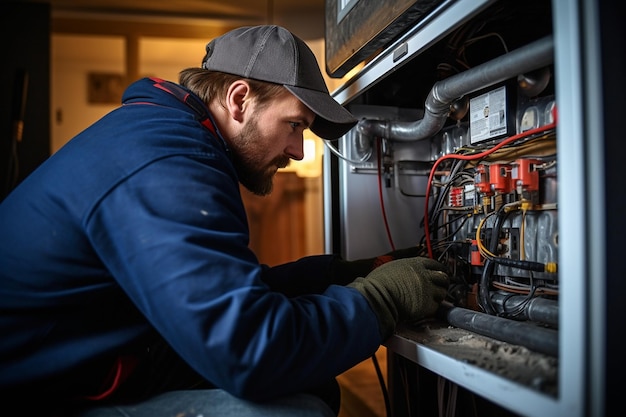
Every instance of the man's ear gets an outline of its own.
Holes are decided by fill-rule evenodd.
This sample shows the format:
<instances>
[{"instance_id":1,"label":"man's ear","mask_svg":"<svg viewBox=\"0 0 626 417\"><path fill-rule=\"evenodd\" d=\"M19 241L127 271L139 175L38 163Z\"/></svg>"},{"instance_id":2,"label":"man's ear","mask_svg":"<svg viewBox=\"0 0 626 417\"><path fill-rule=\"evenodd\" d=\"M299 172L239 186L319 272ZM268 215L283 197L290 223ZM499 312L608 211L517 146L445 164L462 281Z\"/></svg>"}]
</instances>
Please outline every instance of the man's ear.
<instances>
[{"instance_id":1,"label":"man's ear","mask_svg":"<svg viewBox=\"0 0 626 417\"><path fill-rule=\"evenodd\" d=\"M226 107L231 117L238 122L242 122L244 119L244 113L250 105L250 100L251 96L250 89L250 85L245 80L237 80L231 84L227 91L226 102Z\"/></svg>"}]
</instances>

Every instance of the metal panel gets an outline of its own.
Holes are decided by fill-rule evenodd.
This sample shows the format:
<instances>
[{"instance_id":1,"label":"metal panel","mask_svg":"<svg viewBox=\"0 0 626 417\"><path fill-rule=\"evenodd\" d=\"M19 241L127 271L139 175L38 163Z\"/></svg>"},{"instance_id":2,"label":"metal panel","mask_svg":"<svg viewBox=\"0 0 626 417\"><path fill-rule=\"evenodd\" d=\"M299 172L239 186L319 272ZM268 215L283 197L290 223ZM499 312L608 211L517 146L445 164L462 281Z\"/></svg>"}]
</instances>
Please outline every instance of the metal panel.
<instances>
[{"instance_id":1,"label":"metal panel","mask_svg":"<svg viewBox=\"0 0 626 417\"><path fill-rule=\"evenodd\" d=\"M421 210L424 203L424 197L407 196L407 194L424 195L427 177L423 174L418 175L414 173L402 172L396 167L393 168L392 182L387 188L384 177L380 177L376 167L377 150L375 148L370 159L371 163L357 164L343 160L339 162L340 169L339 174L341 193L340 201L341 253L348 259L357 259L381 254L396 248L402 248L417 245L424 234L419 224ZM357 117L384 117L400 120L413 112L406 109L361 106L352 110ZM356 132L352 131L342 139L342 149L345 154L353 159L358 158L351 150L351 146L355 141ZM423 142L422 147L427 159L429 156L429 142ZM385 228L385 219L389 229L389 236ZM404 193L400 193L398 189L403 189Z\"/></svg>"},{"instance_id":2,"label":"metal panel","mask_svg":"<svg viewBox=\"0 0 626 417\"><path fill-rule=\"evenodd\" d=\"M399 39L391 44L386 50L373 59L343 85L333 92L335 99L342 104L346 104L356 96L363 93L374 84L405 63L416 56L437 40L449 33L457 26L470 19L490 4L494 3L494 0L464 0L462 1L445 1ZM402 49L402 54L393 54L398 49Z\"/></svg>"},{"instance_id":3,"label":"metal panel","mask_svg":"<svg viewBox=\"0 0 626 417\"><path fill-rule=\"evenodd\" d=\"M389 0L382 2L374 2L366 0L326 0L325 35L326 70L328 74L334 77L342 77L356 65L360 62L371 57L379 50L384 48L398 36L423 18L443 0Z\"/></svg>"},{"instance_id":4,"label":"metal panel","mask_svg":"<svg viewBox=\"0 0 626 417\"><path fill-rule=\"evenodd\" d=\"M597 95L582 96L584 91L599 93L600 73L593 59L599 48L595 39L587 39L588 47L583 51L586 26L581 22L589 20L592 28L596 18L592 1L564 2L552 0L554 18L556 99L559 117L558 129L559 177L558 201L564 209L559 211L558 223L565 226L559 230L559 276L560 288L558 394L554 397L443 353L413 338L398 333L386 343L390 349L426 368L515 413L529 417L603 415L604 367L601 353L605 351L604 316L601 308L605 286L603 262L604 244L603 214L593 203L604 199L600 172L604 157L601 141L593 139L601 136L600 116L589 111L600 100ZM466 21L493 2L488 1L462 0L447 5L429 19L419 23L333 93L337 101L348 105L401 66L417 56L459 24ZM348 164L344 164L340 183L343 224L341 231L345 253L355 256L384 249L366 238L359 226L370 225L376 200L359 194L375 192L375 183L366 175L355 176ZM412 230L414 217L395 208L389 217L401 216L408 221L407 229ZM394 50L406 47L406 54L394 58ZM349 146L350 134L342 139L343 146ZM352 210L358 207L369 214Z\"/></svg>"}]
</instances>

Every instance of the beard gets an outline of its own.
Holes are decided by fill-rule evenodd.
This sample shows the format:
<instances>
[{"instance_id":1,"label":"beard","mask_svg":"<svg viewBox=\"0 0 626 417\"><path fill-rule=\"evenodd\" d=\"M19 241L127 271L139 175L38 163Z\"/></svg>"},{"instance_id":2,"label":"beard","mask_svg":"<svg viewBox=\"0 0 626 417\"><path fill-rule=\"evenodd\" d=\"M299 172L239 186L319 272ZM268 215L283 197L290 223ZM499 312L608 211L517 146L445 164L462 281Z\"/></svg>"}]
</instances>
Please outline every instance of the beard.
<instances>
[{"instance_id":1,"label":"beard","mask_svg":"<svg viewBox=\"0 0 626 417\"><path fill-rule=\"evenodd\" d=\"M291 159L283 155L277 157L270 161L269 163L265 162L265 151L262 140L263 136L256 119L252 119L245 125L240 133L231 143L231 147L233 150L233 162L241 184L252 193L259 196L264 196L270 194L273 189L273 180L278 168L283 168L289 165Z\"/></svg>"}]
</instances>

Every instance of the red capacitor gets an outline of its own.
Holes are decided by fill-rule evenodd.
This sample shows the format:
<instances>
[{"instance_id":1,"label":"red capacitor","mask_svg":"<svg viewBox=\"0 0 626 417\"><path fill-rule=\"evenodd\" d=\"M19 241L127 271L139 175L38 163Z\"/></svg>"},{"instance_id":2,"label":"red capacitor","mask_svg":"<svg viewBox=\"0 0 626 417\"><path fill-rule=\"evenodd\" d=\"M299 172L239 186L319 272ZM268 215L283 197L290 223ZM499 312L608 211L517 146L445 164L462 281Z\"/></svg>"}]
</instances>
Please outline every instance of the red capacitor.
<instances>
[{"instance_id":1,"label":"red capacitor","mask_svg":"<svg viewBox=\"0 0 626 417\"><path fill-rule=\"evenodd\" d=\"M506 164L493 164L489 166L490 176L490 181L492 189L500 193L508 193L512 191L513 185L511 179L510 171L511 171L510 165Z\"/></svg>"},{"instance_id":2,"label":"red capacitor","mask_svg":"<svg viewBox=\"0 0 626 417\"><path fill-rule=\"evenodd\" d=\"M514 180L516 185L521 185L524 190L529 191L539 191L539 172L534 168L540 161L532 159L519 159L515 161L516 168L514 171Z\"/></svg>"},{"instance_id":3,"label":"red capacitor","mask_svg":"<svg viewBox=\"0 0 626 417\"><path fill-rule=\"evenodd\" d=\"M483 194L489 194L487 195L493 194L490 184L489 179L489 171L484 164L481 164L476 167L476 170L474 180L476 186L479 192Z\"/></svg>"}]
</instances>

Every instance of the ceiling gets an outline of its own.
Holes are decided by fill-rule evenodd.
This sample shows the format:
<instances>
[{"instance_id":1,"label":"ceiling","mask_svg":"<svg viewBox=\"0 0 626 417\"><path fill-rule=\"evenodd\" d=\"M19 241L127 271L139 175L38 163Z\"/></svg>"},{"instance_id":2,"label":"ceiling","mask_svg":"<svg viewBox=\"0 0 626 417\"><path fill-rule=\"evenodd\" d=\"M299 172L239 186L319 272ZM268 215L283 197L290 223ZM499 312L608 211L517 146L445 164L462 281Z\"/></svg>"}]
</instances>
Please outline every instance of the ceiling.
<instances>
[{"instance_id":1,"label":"ceiling","mask_svg":"<svg viewBox=\"0 0 626 417\"><path fill-rule=\"evenodd\" d=\"M54 12L90 13L107 14L118 14L156 17L231 20L249 19L253 20L266 19L274 14L319 12L324 10L325 0L170 0L22 0L26 1L50 4Z\"/></svg>"},{"instance_id":2,"label":"ceiling","mask_svg":"<svg viewBox=\"0 0 626 417\"><path fill-rule=\"evenodd\" d=\"M50 4L52 16L52 31L59 33L101 33L127 34L134 31L141 35L155 35L157 31L161 36L202 37L243 25L252 24L279 24L289 27L285 22L294 22L312 20L323 31L323 19L326 0L17 0L23 2ZM203 26L205 30L199 30L195 26ZM112 20L116 21L116 25L111 25ZM300 22L292 25L298 27Z\"/></svg>"}]
</instances>

